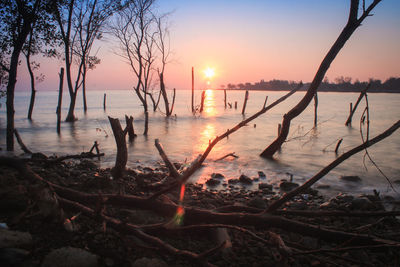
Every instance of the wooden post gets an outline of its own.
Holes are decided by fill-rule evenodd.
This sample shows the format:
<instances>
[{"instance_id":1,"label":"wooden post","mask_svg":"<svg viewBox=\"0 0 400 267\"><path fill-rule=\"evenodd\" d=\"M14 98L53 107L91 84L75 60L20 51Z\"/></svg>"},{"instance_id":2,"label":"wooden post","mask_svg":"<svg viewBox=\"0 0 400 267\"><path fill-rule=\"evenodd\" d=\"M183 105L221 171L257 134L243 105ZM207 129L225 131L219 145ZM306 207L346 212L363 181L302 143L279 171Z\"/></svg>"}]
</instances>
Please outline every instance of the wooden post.
<instances>
[{"instance_id":1,"label":"wooden post","mask_svg":"<svg viewBox=\"0 0 400 267\"><path fill-rule=\"evenodd\" d=\"M234 108L237 109L237 101L235 101L235 103Z\"/></svg>"},{"instance_id":2,"label":"wooden post","mask_svg":"<svg viewBox=\"0 0 400 267\"><path fill-rule=\"evenodd\" d=\"M126 125L128 133L130 143L132 141L133 141L136 136L137 136L134 131L133 122L133 116L127 117L129 116L125 115Z\"/></svg>"},{"instance_id":3,"label":"wooden post","mask_svg":"<svg viewBox=\"0 0 400 267\"><path fill-rule=\"evenodd\" d=\"M200 113L203 112L204 106L205 95L205 91L202 91L201 100Z\"/></svg>"},{"instance_id":4,"label":"wooden post","mask_svg":"<svg viewBox=\"0 0 400 267\"><path fill-rule=\"evenodd\" d=\"M192 94L191 101L192 113L196 112L195 111L194 106L194 67L192 67Z\"/></svg>"},{"instance_id":5,"label":"wooden post","mask_svg":"<svg viewBox=\"0 0 400 267\"><path fill-rule=\"evenodd\" d=\"M268 97L267 95L263 106L264 110L265 108L267 103Z\"/></svg>"},{"instance_id":6,"label":"wooden post","mask_svg":"<svg viewBox=\"0 0 400 267\"><path fill-rule=\"evenodd\" d=\"M103 110L106 110L106 93L104 93L103 104Z\"/></svg>"},{"instance_id":7,"label":"wooden post","mask_svg":"<svg viewBox=\"0 0 400 267\"><path fill-rule=\"evenodd\" d=\"M59 89L58 104L56 112L57 114L57 133L60 134L61 113L62 103L63 85L64 72L64 68L62 68L60 69L59 78Z\"/></svg>"},{"instance_id":8,"label":"wooden post","mask_svg":"<svg viewBox=\"0 0 400 267\"><path fill-rule=\"evenodd\" d=\"M128 127L126 127L123 131L119 120L120 119L111 118L109 115L108 118L114 135L117 147L117 152L115 165L113 169L112 168L112 173L113 177L117 180L121 178L126 166L128 155L127 151L126 140L125 138L128 131Z\"/></svg>"},{"instance_id":9,"label":"wooden post","mask_svg":"<svg viewBox=\"0 0 400 267\"><path fill-rule=\"evenodd\" d=\"M338 142L335 149L335 153L338 154L338 150L343 140L343 138L341 138Z\"/></svg>"},{"instance_id":10,"label":"wooden post","mask_svg":"<svg viewBox=\"0 0 400 267\"><path fill-rule=\"evenodd\" d=\"M226 110L227 106L227 102L226 99L227 101L227 96L226 89L224 89L224 106Z\"/></svg>"},{"instance_id":11,"label":"wooden post","mask_svg":"<svg viewBox=\"0 0 400 267\"><path fill-rule=\"evenodd\" d=\"M318 96L317 91L314 96L314 127L317 127L317 117L318 101Z\"/></svg>"},{"instance_id":12,"label":"wooden post","mask_svg":"<svg viewBox=\"0 0 400 267\"><path fill-rule=\"evenodd\" d=\"M249 93L248 90L246 90L245 95L244 102L242 110L242 114L244 115L247 103L248 97L249 97Z\"/></svg>"},{"instance_id":13,"label":"wooden post","mask_svg":"<svg viewBox=\"0 0 400 267\"><path fill-rule=\"evenodd\" d=\"M369 83L365 89L361 91L356 103L355 102L354 108L351 108L349 116L345 124L346 126L351 125L352 120L352 116L353 116L357 108L357 107L361 101L364 96L365 96L367 91L371 85L371 83Z\"/></svg>"}]
</instances>

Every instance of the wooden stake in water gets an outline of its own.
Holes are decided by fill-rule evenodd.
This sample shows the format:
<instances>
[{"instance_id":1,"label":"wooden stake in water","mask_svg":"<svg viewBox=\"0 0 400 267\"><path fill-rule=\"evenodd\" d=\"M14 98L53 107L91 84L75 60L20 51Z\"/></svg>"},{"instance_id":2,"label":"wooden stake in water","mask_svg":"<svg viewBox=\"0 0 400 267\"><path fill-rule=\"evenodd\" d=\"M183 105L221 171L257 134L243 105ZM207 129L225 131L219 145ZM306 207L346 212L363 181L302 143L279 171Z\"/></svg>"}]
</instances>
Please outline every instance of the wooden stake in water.
<instances>
[{"instance_id":1,"label":"wooden stake in water","mask_svg":"<svg viewBox=\"0 0 400 267\"><path fill-rule=\"evenodd\" d=\"M63 87L64 69L65 68L61 68L60 70L59 77L59 89L58 104L56 114L57 112L57 133L60 134L61 113L62 101Z\"/></svg>"},{"instance_id":2,"label":"wooden stake in water","mask_svg":"<svg viewBox=\"0 0 400 267\"><path fill-rule=\"evenodd\" d=\"M226 110L227 106L227 102L226 100L227 98L226 89L224 89L224 106Z\"/></svg>"},{"instance_id":3,"label":"wooden stake in water","mask_svg":"<svg viewBox=\"0 0 400 267\"><path fill-rule=\"evenodd\" d=\"M195 111L194 106L194 67L192 67L192 94L191 101L192 113L196 112Z\"/></svg>"},{"instance_id":4,"label":"wooden stake in water","mask_svg":"<svg viewBox=\"0 0 400 267\"><path fill-rule=\"evenodd\" d=\"M318 101L318 97L317 93L315 93L314 98L314 127L317 127L317 117Z\"/></svg>"},{"instance_id":5,"label":"wooden stake in water","mask_svg":"<svg viewBox=\"0 0 400 267\"><path fill-rule=\"evenodd\" d=\"M205 95L205 91L203 91L201 96L201 100L200 113L203 112L204 106Z\"/></svg>"},{"instance_id":6,"label":"wooden stake in water","mask_svg":"<svg viewBox=\"0 0 400 267\"><path fill-rule=\"evenodd\" d=\"M249 93L248 90L246 90L245 95L244 102L242 110L242 114L244 115L247 103L248 97L249 97Z\"/></svg>"},{"instance_id":7,"label":"wooden stake in water","mask_svg":"<svg viewBox=\"0 0 400 267\"><path fill-rule=\"evenodd\" d=\"M106 93L104 93L103 106L103 110L106 110Z\"/></svg>"}]
</instances>

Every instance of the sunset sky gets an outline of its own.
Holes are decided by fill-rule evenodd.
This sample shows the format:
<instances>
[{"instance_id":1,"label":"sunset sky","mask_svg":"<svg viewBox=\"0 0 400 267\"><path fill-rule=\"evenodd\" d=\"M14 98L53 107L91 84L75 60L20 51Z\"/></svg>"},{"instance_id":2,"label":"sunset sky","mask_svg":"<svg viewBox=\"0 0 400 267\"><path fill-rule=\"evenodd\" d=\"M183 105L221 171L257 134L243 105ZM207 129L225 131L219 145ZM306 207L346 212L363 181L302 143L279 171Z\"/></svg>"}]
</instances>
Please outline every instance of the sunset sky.
<instances>
[{"instance_id":1,"label":"sunset sky","mask_svg":"<svg viewBox=\"0 0 400 267\"><path fill-rule=\"evenodd\" d=\"M191 67L194 66L196 89L202 89L207 86L204 71L207 67L214 69L215 75L211 80L210 86L215 88L227 83L256 82L262 80L283 79L307 82L311 81L320 63L346 23L350 0L301 0L270 0L266 1L254 0L241 1L237 0L205 0L199 1L177 0L163 1L159 0L157 4L159 12L172 11L170 22L172 61L167 67L165 74L167 88L189 89L191 85ZM333 63L327 74L331 81L338 76L349 76L362 81L371 77L384 80L392 76L400 77L400 0L383 0L373 11L374 16L367 18L363 24L352 36ZM114 53L116 45L109 36L107 41L100 44L99 56L103 62L88 75L88 88L100 90L132 88L134 79L128 65L123 62L121 58ZM46 75L46 80L37 89L57 90L58 69L64 64L53 60L44 60L40 71ZM29 89L25 63L20 66L17 90Z\"/></svg>"}]
</instances>

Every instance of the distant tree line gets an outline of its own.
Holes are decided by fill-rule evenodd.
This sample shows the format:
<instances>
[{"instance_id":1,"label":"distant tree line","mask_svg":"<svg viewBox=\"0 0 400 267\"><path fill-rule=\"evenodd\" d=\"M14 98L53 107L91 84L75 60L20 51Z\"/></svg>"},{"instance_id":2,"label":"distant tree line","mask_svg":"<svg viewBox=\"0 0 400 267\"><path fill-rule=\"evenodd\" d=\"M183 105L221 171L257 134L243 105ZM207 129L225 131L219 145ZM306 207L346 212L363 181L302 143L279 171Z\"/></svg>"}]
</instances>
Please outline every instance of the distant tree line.
<instances>
[{"instance_id":1,"label":"distant tree line","mask_svg":"<svg viewBox=\"0 0 400 267\"><path fill-rule=\"evenodd\" d=\"M345 77L341 76L334 79L334 82L330 82L327 76L320 85L318 91L323 92L359 92L364 89L368 83L371 83L371 88L370 86L369 92L377 92L396 93L400 93L400 78L396 77L392 77L383 82L381 80L377 79L370 78L369 81L365 81L361 82L357 79L353 82L351 77ZM221 88L231 89L248 90L258 90L281 91L288 91L292 90L298 86L300 82L284 80L280 80L272 79L274 80L266 81L262 80L259 82L251 83L247 82L245 83L233 84L221 85ZM301 90L305 90L309 87L310 83L305 83Z\"/></svg>"}]
</instances>

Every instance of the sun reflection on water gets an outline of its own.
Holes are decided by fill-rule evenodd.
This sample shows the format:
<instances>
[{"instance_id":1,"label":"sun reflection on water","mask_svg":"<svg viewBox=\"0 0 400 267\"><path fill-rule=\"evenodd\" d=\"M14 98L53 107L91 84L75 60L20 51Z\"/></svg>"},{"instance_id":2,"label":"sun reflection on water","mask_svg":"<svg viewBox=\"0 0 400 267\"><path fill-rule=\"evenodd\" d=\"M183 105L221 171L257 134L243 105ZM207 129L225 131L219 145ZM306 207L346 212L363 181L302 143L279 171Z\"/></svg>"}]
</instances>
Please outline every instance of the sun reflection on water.
<instances>
[{"instance_id":1,"label":"sun reflection on water","mask_svg":"<svg viewBox=\"0 0 400 267\"><path fill-rule=\"evenodd\" d=\"M205 92L204 109L205 114L208 116L215 116L217 113L216 105L215 101L214 90L211 89L207 89Z\"/></svg>"}]
</instances>

